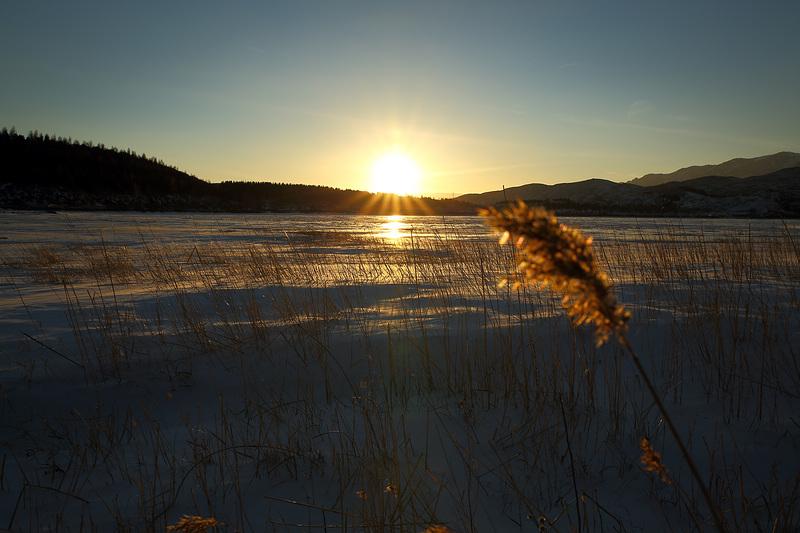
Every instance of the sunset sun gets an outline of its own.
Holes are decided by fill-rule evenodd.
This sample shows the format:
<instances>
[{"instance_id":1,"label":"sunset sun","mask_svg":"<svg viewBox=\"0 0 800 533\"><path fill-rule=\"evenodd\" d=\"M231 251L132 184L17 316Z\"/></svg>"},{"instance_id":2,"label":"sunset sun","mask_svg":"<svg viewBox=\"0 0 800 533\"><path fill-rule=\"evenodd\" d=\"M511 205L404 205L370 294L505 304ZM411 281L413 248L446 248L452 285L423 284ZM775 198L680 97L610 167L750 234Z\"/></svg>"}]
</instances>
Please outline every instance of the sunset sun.
<instances>
[{"instance_id":1,"label":"sunset sun","mask_svg":"<svg viewBox=\"0 0 800 533\"><path fill-rule=\"evenodd\" d=\"M383 154L374 161L371 172L371 191L401 195L419 195L422 176L421 170L417 163L406 153L399 151L392 151Z\"/></svg>"}]
</instances>

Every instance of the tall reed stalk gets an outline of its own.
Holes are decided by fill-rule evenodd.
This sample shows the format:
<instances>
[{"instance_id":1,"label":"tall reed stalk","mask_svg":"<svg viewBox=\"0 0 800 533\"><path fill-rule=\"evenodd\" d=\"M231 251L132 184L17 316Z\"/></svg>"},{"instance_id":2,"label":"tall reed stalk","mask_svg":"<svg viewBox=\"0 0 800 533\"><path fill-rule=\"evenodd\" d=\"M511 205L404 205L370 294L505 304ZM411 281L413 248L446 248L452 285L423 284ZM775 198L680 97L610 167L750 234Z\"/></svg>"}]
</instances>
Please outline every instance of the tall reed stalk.
<instances>
[{"instance_id":1,"label":"tall reed stalk","mask_svg":"<svg viewBox=\"0 0 800 533\"><path fill-rule=\"evenodd\" d=\"M591 237L584 237L579 230L560 223L554 213L542 208L528 206L520 200L506 209L487 208L480 211L491 227L501 233L500 244L512 242L520 252L517 267L524 281L561 294L563 306L574 326L586 324L594 326L597 345L603 345L613 333L619 344L629 355L659 410L680 451L704 497L719 532L726 531L724 519L667 409L638 356L627 338L627 323L631 315L616 299L612 291L611 279L597 267L593 253ZM500 284L508 283L508 279L503 279Z\"/></svg>"}]
</instances>

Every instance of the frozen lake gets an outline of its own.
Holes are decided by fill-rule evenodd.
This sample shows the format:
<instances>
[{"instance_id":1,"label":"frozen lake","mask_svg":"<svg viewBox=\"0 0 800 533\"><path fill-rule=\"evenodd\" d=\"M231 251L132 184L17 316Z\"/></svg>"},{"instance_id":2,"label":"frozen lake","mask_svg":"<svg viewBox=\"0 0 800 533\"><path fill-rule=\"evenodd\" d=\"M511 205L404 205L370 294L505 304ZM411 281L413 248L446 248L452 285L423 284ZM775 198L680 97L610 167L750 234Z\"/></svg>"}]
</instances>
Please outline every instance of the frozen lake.
<instances>
[{"instance_id":1,"label":"frozen lake","mask_svg":"<svg viewBox=\"0 0 800 533\"><path fill-rule=\"evenodd\" d=\"M447 217L423 216L368 216L327 214L232 214L186 213L88 212L56 212L0 211L0 245L54 243L61 245L95 243L101 235L109 244L138 245L145 239L157 239L175 243L186 242L233 240L255 243L284 242L287 234L314 232L338 232L362 237L399 238L442 236L453 235L469 239L482 239L490 234L480 217L461 216ZM619 240L647 240L669 228L674 239L696 240L700 236L713 241L734 236L757 240L786 231L800 237L800 220L703 219L567 217L561 221L579 228L599 241L608 238Z\"/></svg>"},{"instance_id":2,"label":"frozen lake","mask_svg":"<svg viewBox=\"0 0 800 533\"><path fill-rule=\"evenodd\" d=\"M232 528L249 531L370 530L419 531L439 522L457 531L576 530L579 518L584 531L684 530L710 526L710 517L660 417L623 352L612 343L597 349L590 331L570 327L556 297L532 287L497 286L501 277L514 274L514 250L501 246L478 217L381 217L313 214L218 214L0 211L0 443L0 526L15 530L163 529L184 514L214 516ZM791 529L799 525L800 401L800 222L774 220L563 218L594 238L596 259L614 282L619 300L631 311L630 340L654 378L730 524L742 529ZM638 442L645 435L662 454L675 484L667 485L641 467Z\"/></svg>"}]
</instances>

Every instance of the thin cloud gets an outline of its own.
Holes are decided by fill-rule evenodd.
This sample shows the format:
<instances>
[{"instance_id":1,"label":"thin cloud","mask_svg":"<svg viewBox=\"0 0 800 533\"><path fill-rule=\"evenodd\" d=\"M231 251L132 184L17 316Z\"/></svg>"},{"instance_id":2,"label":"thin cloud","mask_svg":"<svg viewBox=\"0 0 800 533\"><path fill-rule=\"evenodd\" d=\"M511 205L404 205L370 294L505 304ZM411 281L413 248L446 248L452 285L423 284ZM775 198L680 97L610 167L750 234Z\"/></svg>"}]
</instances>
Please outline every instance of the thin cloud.
<instances>
[{"instance_id":1,"label":"thin cloud","mask_svg":"<svg viewBox=\"0 0 800 533\"><path fill-rule=\"evenodd\" d=\"M786 140L782 140L759 137L735 136L721 134L695 129L654 126L640 123L613 121L602 119L585 119L569 116L561 118L562 122L583 126L607 128L618 128L669 134L702 139L725 141L744 145L759 146L769 149L790 144L796 144L797 140L792 139L790 143Z\"/></svg>"},{"instance_id":2,"label":"thin cloud","mask_svg":"<svg viewBox=\"0 0 800 533\"><path fill-rule=\"evenodd\" d=\"M488 137L480 137L429 130L403 126L393 127L390 121L382 121L338 113L334 113L317 109L293 106L279 106L271 105L266 108L276 111L313 117L350 125L360 128L369 128L378 133L383 133L395 131L404 135L412 137L424 138L463 144L498 145L509 145L518 146L520 142Z\"/></svg>"},{"instance_id":3,"label":"thin cloud","mask_svg":"<svg viewBox=\"0 0 800 533\"><path fill-rule=\"evenodd\" d=\"M640 118L644 116L652 114L656 109L655 105L651 102L647 100L637 100L632 103L628 108L627 114L628 118L635 119Z\"/></svg>"},{"instance_id":4,"label":"thin cloud","mask_svg":"<svg viewBox=\"0 0 800 533\"><path fill-rule=\"evenodd\" d=\"M529 168L533 166L531 163L519 163L517 164L511 164L494 166L480 167L470 167L458 169L436 171L427 173L430 177L456 176L463 175L483 174L488 173L525 168Z\"/></svg>"}]
</instances>

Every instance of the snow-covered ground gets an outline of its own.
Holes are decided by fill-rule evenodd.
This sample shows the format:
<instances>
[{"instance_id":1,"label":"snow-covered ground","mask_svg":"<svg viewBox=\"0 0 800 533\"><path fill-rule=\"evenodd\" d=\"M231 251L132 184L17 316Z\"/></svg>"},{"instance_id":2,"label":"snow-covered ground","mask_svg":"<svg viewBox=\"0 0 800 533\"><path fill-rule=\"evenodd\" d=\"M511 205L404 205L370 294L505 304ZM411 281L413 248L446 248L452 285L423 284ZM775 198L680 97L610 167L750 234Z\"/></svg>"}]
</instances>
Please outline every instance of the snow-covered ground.
<instances>
[{"instance_id":1,"label":"snow-covered ground","mask_svg":"<svg viewBox=\"0 0 800 533\"><path fill-rule=\"evenodd\" d=\"M161 530L185 514L217 517L225 531L363 530L420 531L437 522L458 531L530 531L641 531L711 529L710 515L654 405L625 355L613 342L596 349L591 331L571 329L556 299L531 287L499 288L496 282L513 267L513 250L498 245L478 218L99 213L41 213L0 211L0 528L16 530ZM630 341L650 371L731 529L774 531L800 528L800 223L793 221L697 220L568 218L595 239L597 256L615 282L620 300L633 312ZM669 486L641 468L639 440L644 435L660 452L674 482Z\"/></svg>"}]
</instances>

